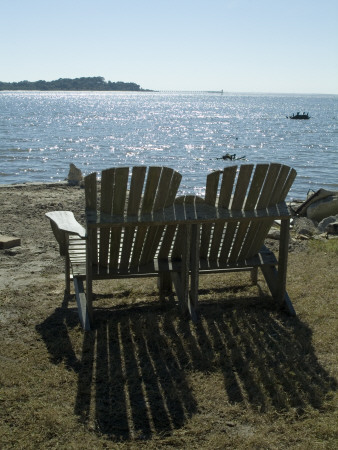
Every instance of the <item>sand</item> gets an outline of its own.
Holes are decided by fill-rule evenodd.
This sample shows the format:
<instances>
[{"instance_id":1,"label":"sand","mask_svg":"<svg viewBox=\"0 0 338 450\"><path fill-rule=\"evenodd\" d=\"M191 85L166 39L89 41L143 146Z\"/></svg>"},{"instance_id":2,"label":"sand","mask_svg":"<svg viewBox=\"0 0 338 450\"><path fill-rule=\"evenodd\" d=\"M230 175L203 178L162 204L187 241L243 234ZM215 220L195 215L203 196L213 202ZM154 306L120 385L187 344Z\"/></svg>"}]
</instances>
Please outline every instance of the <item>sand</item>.
<instances>
[{"instance_id":1,"label":"sand","mask_svg":"<svg viewBox=\"0 0 338 450\"><path fill-rule=\"evenodd\" d=\"M21 246L16 246L8 249L0 250L0 291L8 288L18 289L32 284L36 285L45 281L41 275L44 273L51 277L63 279L63 261L59 254L57 245L48 220L45 216L46 212L56 210L72 210L78 220L83 222L84 202L84 192L82 188L69 186L65 183L44 184L0 185L0 235L21 239Z\"/></svg>"}]
</instances>

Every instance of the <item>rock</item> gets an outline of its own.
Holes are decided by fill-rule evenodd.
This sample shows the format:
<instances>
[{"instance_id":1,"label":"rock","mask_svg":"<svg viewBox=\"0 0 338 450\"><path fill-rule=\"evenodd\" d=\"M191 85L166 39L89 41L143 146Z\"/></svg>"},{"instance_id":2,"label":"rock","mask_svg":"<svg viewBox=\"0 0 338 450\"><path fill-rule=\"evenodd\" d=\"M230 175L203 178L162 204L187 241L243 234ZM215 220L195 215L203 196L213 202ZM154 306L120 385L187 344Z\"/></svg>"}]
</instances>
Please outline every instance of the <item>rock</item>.
<instances>
[{"instance_id":1,"label":"rock","mask_svg":"<svg viewBox=\"0 0 338 450\"><path fill-rule=\"evenodd\" d=\"M8 236L0 236L0 249L7 249L21 245L21 239L19 238Z\"/></svg>"},{"instance_id":2,"label":"rock","mask_svg":"<svg viewBox=\"0 0 338 450\"><path fill-rule=\"evenodd\" d=\"M68 180L68 184L75 186L76 185L80 185L83 179L82 173L80 169L79 169L72 163L70 163L70 167L67 179Z\"/></svg>"},{"instance_id":3,"label":"rock","mask_svg":"<svg viewBox=\"0 0 338 450\"><path fill-rule=\"evenodd\" d=\"M306 214L308 218L313 220L320 221L330 216L338 214L338 193L336 193L316 201L308 206L307 209Z\"/></svg>"},{"instance_id":4,"label":"rock","mask_svg":"<svg viewBox=\"0 0 338 450\"><path fill-rule=\"evenodd\" d=\"M327 226L331 224L338 221L338 215L334 216L331 216L324 219L318 224L318 230L322 233L327 232Z\"/></svg>"},{"instance_id":5,"label":"rock","mask_svg":"<svg viewBox=\"0 0 338 450\"><path fill-rule=\"evenodd\" d=\"M12 249L14 248L6 249L4 253L9 256L16 256L16 255L21 253L21 247L17 247L19 248Z\"/></svg>"},{"instance_id":6,"label":"rock","mask_svg":"<svg viewBox=\"0 0 338 450\"><path fill-rule=\"evenodd\" d=\"M294 229L297 234L300 235L309 237L314 235L318 233L318 230L316 225L312 220L305 217L295 217L294 220Z\"/></svg>"},{"instance_id":7,"label":"rock","mask_svg":"<svg viewBox=\"0 0 338 450\"><path fill-rule=\"evenodd\" d=\"M328 234L338 234L338 220L337 222L329 223L331 224L327 225L326 230Z\"/></svg>"},{"instance_id":8,"label":"rock","mask_svg":"<svg viewBox=\"0 0 338 450\"><path fill-rule=\"evenodd\" d=\"M278 240L280 239L280 230L275 229L271 229L269 232L267 237L271 239Z\"/></svg>"}]
</instances>

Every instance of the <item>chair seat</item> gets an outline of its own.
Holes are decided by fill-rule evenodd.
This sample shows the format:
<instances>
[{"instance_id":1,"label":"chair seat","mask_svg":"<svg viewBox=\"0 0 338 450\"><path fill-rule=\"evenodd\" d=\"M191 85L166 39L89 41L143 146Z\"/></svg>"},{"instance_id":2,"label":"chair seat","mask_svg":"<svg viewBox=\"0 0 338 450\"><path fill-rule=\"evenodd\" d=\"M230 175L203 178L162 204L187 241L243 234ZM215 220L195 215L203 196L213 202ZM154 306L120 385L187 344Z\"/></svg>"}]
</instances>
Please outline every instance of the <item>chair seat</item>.
<instances>
[{"instance_id":1,"label":"chair seat","mask_svg":"<svg viewBox=\"0 0 338 450\"><path fill-rule=\"evenodd\" d=\"M263 246L259 253L255 255L250 258L246 259L236 262L225 262L219 259L215 260L206 259L202 258L199 261L199 269L200 273L207 272L212 272L223 271L228 269L231 270L231 269L235 270L237 269L250 270L254 267L266 265L269 266L277 266L278 262L273 252L268 249L267 247Z\"/></svg>"}]
</instances>

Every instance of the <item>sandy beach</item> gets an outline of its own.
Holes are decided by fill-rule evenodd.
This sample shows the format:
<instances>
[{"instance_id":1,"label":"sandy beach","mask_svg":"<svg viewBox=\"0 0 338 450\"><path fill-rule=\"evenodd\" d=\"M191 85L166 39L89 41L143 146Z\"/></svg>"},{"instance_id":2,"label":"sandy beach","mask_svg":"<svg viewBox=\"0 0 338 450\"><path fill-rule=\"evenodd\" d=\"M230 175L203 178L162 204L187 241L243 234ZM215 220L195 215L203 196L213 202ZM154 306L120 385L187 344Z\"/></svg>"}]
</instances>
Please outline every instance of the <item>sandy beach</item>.
<instances>
[{"instance_id":1,"label":"sandy beach","mask_svg":"<svg viewBox=\"0 0 338 450\"><path fill-rule=\"evenodd\" d=\"M32 284L37 285L40 281L41 272L47 272L52 276L59 277L63 270L63 262L57 251L58 247L50 228L49 221L45 216L46 212L56 210L72 210L79 221L84 211L84 190L78 187L72 187L65 183L51 183L49 184L34 184L6 185L0 186L0 214L1 218L0 235L21 238L21 246L2 250L0 254L0 278L1 290L9 287L13 289Z\"/></svg>"}]
</instances>

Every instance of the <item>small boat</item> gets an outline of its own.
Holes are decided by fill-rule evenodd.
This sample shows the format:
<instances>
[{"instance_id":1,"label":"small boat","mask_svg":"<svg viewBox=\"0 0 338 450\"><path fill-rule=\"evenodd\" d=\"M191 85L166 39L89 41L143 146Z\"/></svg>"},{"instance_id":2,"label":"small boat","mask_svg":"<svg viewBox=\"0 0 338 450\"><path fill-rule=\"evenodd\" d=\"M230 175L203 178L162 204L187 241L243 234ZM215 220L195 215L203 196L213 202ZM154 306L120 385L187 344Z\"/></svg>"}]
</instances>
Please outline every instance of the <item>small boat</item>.
<instances>
[{"instance_id":1,"label":"small boat","mask_svg":"<svg viewBox=\"0 0 338 450\"><path fill-rule=\"evenodd\" d=\"M310 118L309 114L304 112L302 113L304 114L300 114L298 111L296 115L293 114L292 116L287 116L287 118L292 119L305 120Z\"/></svg>"}]
</instances>

